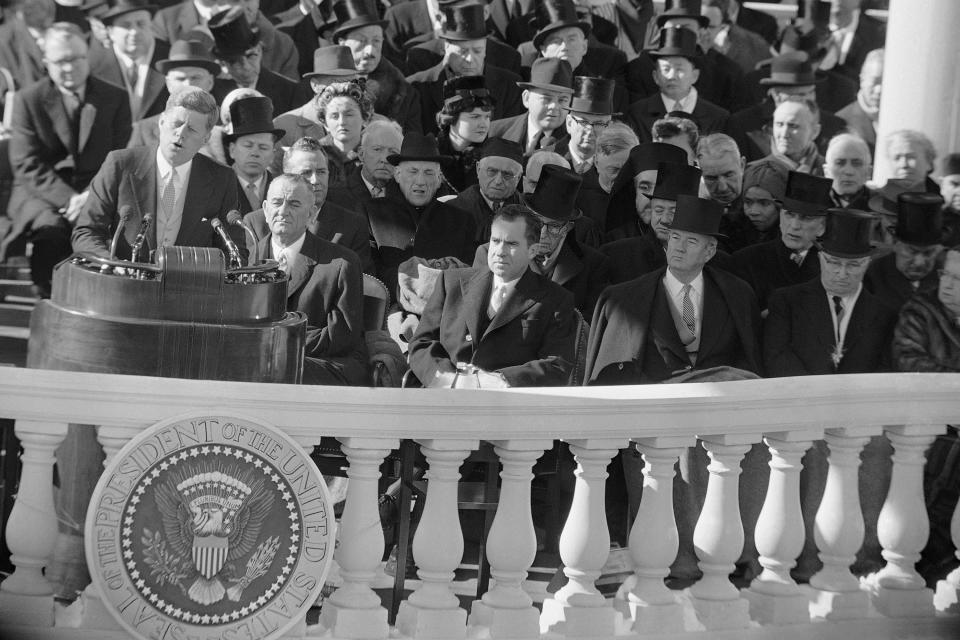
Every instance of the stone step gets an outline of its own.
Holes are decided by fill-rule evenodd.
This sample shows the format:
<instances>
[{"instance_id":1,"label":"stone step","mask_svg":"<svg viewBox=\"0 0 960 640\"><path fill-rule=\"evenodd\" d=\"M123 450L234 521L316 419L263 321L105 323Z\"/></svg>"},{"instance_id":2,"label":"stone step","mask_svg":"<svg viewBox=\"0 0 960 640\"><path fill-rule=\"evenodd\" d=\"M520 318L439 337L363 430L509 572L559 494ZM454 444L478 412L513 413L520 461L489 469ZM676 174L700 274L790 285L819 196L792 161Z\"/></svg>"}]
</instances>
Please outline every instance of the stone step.
<instances>
[{"instance_id":1,"label":"stone step","mask_svg":"<svg viewBox=\"0 0 960 640\"><path fill-rule=\"evenodd\" d=\"M29 327L31 314L34 306L30 304L21 304L4 302L0 304L0 327L13 328L21 328L25 329Z\"/></svg>"},{"instance_id":2,"label":"stone step","mask_svg":"<svg viewBox=\"0 0 960 640\"><path fill-rule=\"evenodd\" d=\"M0 301L25 303L27 300L32 301L37 300L32 291L32 283L28 278L27 280L6 278L0 278Z\"/></svg>"}]
</instances>

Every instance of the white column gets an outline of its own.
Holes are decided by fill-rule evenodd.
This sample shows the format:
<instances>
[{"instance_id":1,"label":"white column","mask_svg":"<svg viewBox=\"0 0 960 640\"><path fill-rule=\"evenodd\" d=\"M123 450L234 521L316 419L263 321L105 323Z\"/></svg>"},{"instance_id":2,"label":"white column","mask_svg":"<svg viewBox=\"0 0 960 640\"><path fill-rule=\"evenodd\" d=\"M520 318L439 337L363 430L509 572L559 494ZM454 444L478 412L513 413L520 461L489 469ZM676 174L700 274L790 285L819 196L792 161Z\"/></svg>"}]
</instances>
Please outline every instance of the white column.
<instances>
[{"instance_id":1,"label":"white column","mask_svg":"<svg viewBox=\"0 0 960 640\"><path fill-rule=\"evenodd\" d=\"M820 438L823 433L795 432L784 432L767 436L763 439L771 454L768 489L756 526L754 537L763 571L743 594L750 604L750 616L759 622L769 624L797 624L809 621L808 601L789 574L804 546L805 532L800 503L799 479L801 467L801 458L812 443L812 438Z\"/></svg>"},{"instance_id":2,"label":"white column","mask_svg":"<svg viewBox=\"0 0 960 640\"><path fill-rule=\"evenodd\" d=\"M10 559L15 568L14 572L0 584L0 617L6 624L50 627L54 625L53 589L42 572L49 561L57 540L58 526L53 497L52 466L55 460L55 452L67 435L67 424L18 420L15 425L15 433L23 448L22 466L17 496L6 527L6 541L11 553Z\"/></svg>"},{"instance_id":3,"label":"white column","mask_svg":"<svg viewBox=\"0 0 960 640\"><path fill-rule=\"evenodd\" d=\"M730 581L729 576L742 552L744 535L739 508L739 487L740 463L753 442L760 440L760 435L712 436L701 441L711 460L707 468L710 474L705 501L694 532L694 544L703 578L690 588L691 601L702 624L709 630L745 628L750 624L748 603Z\"/></svg>"},{"instance_id":4,"label":"white column","mask_svg":"<svg viewBox=\"0 0 960 640\"><path fill-rule=\"evenodd\" d=\"M943 580L938 581L934 602L937 610L953 613L960 613L960 567L954 570ZM952 515L950 531L952 541L956 549L955 555L960 560L960 502L958 502Z\"/></svg>"},{"instance_id":5,"label":"white column","mask_svg":"<svg viewBox=\"0 0 960 640\"><path fill-rule=\"evenodd\" d=\"M630 532L629 549L634 565L634 575L624 583L613 605L632 621L632 631L642 634L682 632L684 628L683 611L674 594L663 583L678 552L679 540L673 501L673 484L676 462L689 443L690 438L644 438L635 440L644 460L642 496L637 515Z\"/></svg>"},{"instance_id":6,"label":"white column","mask_svg":"<svg viewBox=\"0 0 960 640\"><path fill-rule=\"evenodd\" d=\"M858 471L861 464L860 454L877 429L854 430L830 428L824 438L829 450L829 468L823 496L815 520L814 537L823 566L810 580L810 616L832 619L860 618L867 616L869 597L860 587L859 580L849 571L863 542L865 528L859 495Z\"/></svg>"},{"instance_id":7,"label":"white column","mask_svg":"<svg viewBox=\"0 0 960 640\"><path fill-rule=\"evenodd\" d=\"M335 553L343 583L323 604L319 625L337 638L380 640L388 637L387 610L382 606L379 597L370 586L383 555L384 538L379 516L378 495L379 466L388 453L399 446L399 439L342 438L342 448L349 464L346 502L340 521L340 543Z\"/></svg>"},{"instance_id":8,"label":"white column","mask_svg":"<svg viewBox=\"0 0 960 640\"><path fill-rule=\"evenodd\" d=\"M960 40L956 36L956 25L960 24L960 4L954 0L891 0L887 25L884 76L875 164L874 180L882 185L891 174L883 149L883 141L888 133L904 128L919 130L931 138L940 157L960 148L960 101L957 94L960 89L960 66L953 63L960 58ZM917 72L918 61L922 61L923 72Z\"/></svg>"},{"instance_id":9,"label":"white column","mask_svg":"<svg viewBox=\"0 0 960 640\"><path fill-rule=\"evenodd\" d=\"M459 468L469 453L480 445L478 440L418 440L428 465L426 503L413 540L413 554L422 584L399 607L396 628L404 635L414 639L431 638L442 640L457 640L465 637L466 625L466 611L459 607L459 600L450 588L455 569L462 559L464 547L457 506L457 485L459 478Z\"/></svg>"},{"instance_id":10,"label":"white column","mask_svg":"<svg viewBox=\"0 0 960 640\"><path fill-rule=\"evenodd\" d=\"M536 555L536 537L533 524L530 499L531 495L532 468L537 459L553 444L551 440L530 440L526 441L496 441L492 443L502 464L500 493L496 513L487 540L485 551L495 583L478 601L473 602L468 624L477 633L494 639L503 638L517 639L528 638L539 638L539 612L533 605L532 599L521 586Z\"/></svg>"},{"instance_id":11,"label":"white column","mask_svg":"<svg viewBox=\"0 0 960 640\"><path fill-rule=\"evenodd\" d=\"M622 439L567 440L577 462L576 477L573 501L560 538L560 554L568 582L551 598L544 601L540 622L541 633L554 632L569 638L607 637L614 634L617 622L621 617L594 585L609 555L610 540L605 511L605 482L607 475L606 467L624 444Z\"/></svg>"},{"instance_id":12,"label":"white column","mask_svg":"<svg viewBox=\"0 0 960 640\"><path fill-rule=\"evenodd\" d=\"M873 602L878 611L890 617L933 615L933 594L914 567L929 536L929 523L923 491L923 467L925 463L924 453L936 436L945 430L944 425L905 425L885 428L885 433L894 448L893 465L889 492L879 517L877 526L878 538L883 548L882 554L887 563L883 569L871 577Z\"/></svg>"}]
</instances>

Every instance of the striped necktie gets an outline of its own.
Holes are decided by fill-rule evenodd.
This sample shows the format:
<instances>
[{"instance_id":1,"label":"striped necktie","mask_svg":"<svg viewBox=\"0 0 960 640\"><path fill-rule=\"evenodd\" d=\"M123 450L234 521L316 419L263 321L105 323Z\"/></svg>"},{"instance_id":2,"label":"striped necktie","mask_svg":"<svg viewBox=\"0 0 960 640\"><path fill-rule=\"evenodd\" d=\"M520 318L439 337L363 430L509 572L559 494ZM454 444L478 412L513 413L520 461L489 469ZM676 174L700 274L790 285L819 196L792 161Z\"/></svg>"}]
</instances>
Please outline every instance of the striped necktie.
<instances>
[{"instance_id":1,"label":"striped necktie","mask_svg":"<svg viewBox=\"0 0 960 640\"><path fill-rule=\"evenodd\" d=\"M685 284L682 289L683 296L682 303L682 319L690 335L682 340L686 346L695 340L696 336L696 321L694 308L692 300L690 296L691 284Z\"/></svg>"}]
</instances>

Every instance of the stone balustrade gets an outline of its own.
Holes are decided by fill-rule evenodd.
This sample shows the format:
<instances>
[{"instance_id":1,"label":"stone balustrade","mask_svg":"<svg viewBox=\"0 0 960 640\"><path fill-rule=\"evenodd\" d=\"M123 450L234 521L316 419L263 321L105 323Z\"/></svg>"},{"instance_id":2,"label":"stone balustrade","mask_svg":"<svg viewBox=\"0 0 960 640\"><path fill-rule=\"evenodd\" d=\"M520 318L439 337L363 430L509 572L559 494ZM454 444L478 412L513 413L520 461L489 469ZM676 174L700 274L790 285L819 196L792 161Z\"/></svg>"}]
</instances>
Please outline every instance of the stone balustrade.
<instances>
[{"instance_id":1,"label":"stone balustrade","mask_svg":"<svg viewBox=\"0 0 960 640\"><path fill-rule=\"evenodd\" d=\"M960 637L960 569L929 590L914 568L930 531L923 496L924 453L946 424L960 424L960 378L946 374L877 374L680 385L485 391L331 388L169 379L17 369L5 371L0 380L0 417L13 418L24 450L20 489L5 534L15 571L0 584L0 623L26 637L128 637L97 609L95 587L83 596L91 603L80 620L56 623L53 590L42 574L57 541L51 480L56 449L71 424L94 424L109 461L139 430L163 420L190 415L235 416L279 427L308 450L326 435L342 442L350 479L336 557L343 583L325 602L317 625L298 624L288 637L359 638L626 638L656 633L664 637L711 637L714 631L729 630L738 637L813 637ZM377 510L378 465L403 438L417 440L428 464L426 504L412 544L421 583L401 605L394 628L372 586L384 543ZM557 439L568 442L576 462L573 503L559 542L567 583L538 609L522 584L537 549L530 503L533 462ZM492 443L502 465L499 504L485 548L493 580L490 590L466 611L450 587L465 546L457 515L457 469L482 440ZM611 546L604 504L606 466L619 450L633 442L644 458L643 497L629 539L634 570L615 598L603 597L596 585ZM868 579L857 579L849 569L865 535L857 484L862 452L872 436L884 435L893 447L890 488L877 522L886 567ZM692 537L702 578L683 591L667 589L664 580L681 548L674 503L675 465L690 447L703 447L709 460L701 471L707 488ZM728 580L746 540L739 497L744 458L757 442L769 450L770 468L762 509L752 534L763 570L741 591ZM804 455L817 444L829 451L823 496L813 522L814 540L824 567L805 585L795 584L789 572L807 542L801 506L800 475ZM952 541L960 547L960 508L952 519Z\"/></svg>"}]
</instances>

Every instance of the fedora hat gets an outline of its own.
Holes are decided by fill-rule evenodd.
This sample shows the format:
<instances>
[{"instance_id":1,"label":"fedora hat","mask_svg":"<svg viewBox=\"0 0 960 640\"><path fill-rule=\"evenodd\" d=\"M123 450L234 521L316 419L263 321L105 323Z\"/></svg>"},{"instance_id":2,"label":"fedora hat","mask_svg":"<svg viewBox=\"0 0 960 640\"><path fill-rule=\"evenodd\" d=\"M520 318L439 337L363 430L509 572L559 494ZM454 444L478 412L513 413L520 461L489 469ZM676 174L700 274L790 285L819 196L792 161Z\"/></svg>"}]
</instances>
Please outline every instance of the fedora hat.
<instances>
[{"instance_id":1,"label":"fedora hat","mask_svg":"<svg viewBox=\"0 0 960 640\"><path fill-rule=\"evenodd\" d=\"M760 79L759 84L766 86L801 86L818 84L825 79L817 76L806 54L801 52L791 52L774 57L770 63L770 77Z\"/></svg>"},{"instance_id":2,"label":"fedora hat","mask_svg":"<svg viewBox=\"0 0 960 640\"><path fill-rule=\"evenodd\" d=\"M671 230L681 231L720 238L727 237L719 232L719 227L723 212L723 206L716 201L700 198L694 195L682 194L677 196L675 212L670 226Z\"/></svg>"},{"instance_id":3,"label":"fedora hat","mask_svg":"<svg viewBox=\"0 0 960 640\"><path fill-rule=\"evenodd\" d=\"M894 217L898 215L899 206L898 201L901 194L909 192L914 186L908 181L900 179L889 179L884 186L871 196L868 202L868 206L871 211L888 216Z\"/></svg>"},{"instance_id":4,"label":"fedora hat","mask_svg":"<svg viewBox=\"0 0 960 640\"><path fill-rule=\"evenodd\" d=\"M202 42L191 40L178 40L171 46L167 59L156 61L155 66L156 70L164 75L171 69L183 67L192 67L203 68L215 76L221 72L221 66L211 56L208 48Z\"/></svg>"},{"instance_id":5,"label":"fedora hat","mask_svg":"<svg viewBox=\"0 0 960 640\"><path fill-rule=\"evenodd\" d=\"M519 143L497 137L493 137L487 139L480 148L480 159L488 157L498 157L512 160L523 166L523 160L524 150Z\"/></svg>"},{"instance_id":6,"label":"fedora hat","mask_svg":"<svg viewBox=\"0 0 960 640\"><path fill-rule=\"evenodd\" d=\"M683 18L695 19L701 28L706 28L709 24L709 19L702 15L702 4L701 0L667 0L665 4L665 9L657 18L656 26L661 27L670 19Z\"/></svg>"},{"instance_id":7,"label":"fedora hat","mask_svg":"<svg viewBox=\"0 0 960 640\"><path fill-rule=\"evenodd\" d=\"M242 9L238 7L233 7L213 15L208 23L208 27L214 39L213 54L219 57L242 55L259 42L259 32L251 28Z\"/></svg>"},{"instance_id":8,"label":"fedora hat","mask_svg":"<svg viewBox=\"0 0 960 640\"><path fill-rule=\"evenodd\" d=\"M521 194L520 199L523 204L541 216L560 222L572 222L583 215L576 207L575 201L582 183L582 177L574 171L555 165L544 165L535 189L532 194Z\"/></svg>"},{"instance_id":9,"label":"fedora hat","mask_svg":"<svg viewBox=\"0 0 960 640\"><path fill-rule=\"evenodd\" d=\"M824 235L819 238L815 244L820 251L829 255L841 258L859 258L873 254L874 249L870 242L872 231L876 217L865 211L850 209L831 208L827 210L826 227Z\"/></svg>"},{"instance_id":10,"label":"fedora hat","mask_svg":"<svg viewBox=\"0 0 960 640\"><path fill-rule=\"evenodd\" d=\"M575 76L573 80L573 94L569 109L569 111L594 115L614 115L613 107L615 80L597 77Z\"/></svg>"},{"instance_id":11,"label":"fedora hat","mask_svg":"<svg viewBox=\"0 0 960 640\"><path fill-rule=\"evenodd\" d=\"M701 58L701 52L697 43L697 34L690 30L679 26L661 29L659 40L659 48L648 51L648 55L654 59L666 57L683 57L695 63Z\"/></svg>"},{"instance_id":12,"label":"fedora hat","mask_svg":"<svg viewBox=\"0 0 960 640\"><path fill-rule=\"evenodd\" d=\"M552 32L562 28L573 27L579 28L583 33L585 37L589 37L591 30L591 24L581 19L572 0L542 0L537 3L533 23L537 30L532 39L534 47L539 51L546 36Z\"/></svg>"},{"instance_id":13,"label":"fedora hat","mask_svg":"<svg viewBox=\"0 0 960 640\"><path fill-rule=\"evenodd\" d=\"M540 89L550 91L573 93L573 77L572 68L568 61L555 58L538 58L533 62L530 72L530 80L526 82L516 82L517 86L523 89Z\"/></svg>"},{"instance_id":14,"label":"fedora hat","mask_svg":"<svg viewBox=\"0 0 960 640\"><path fill-rule=\"evenodd\" d=\"M651 198L676 201L679 195L687 195L696 196L699 191L701 170L686 163L661 162L657 168L658 172L655 186Z\"/></svg>"},{"instance_id":15,"label":"fedora hat","mask_svg":"<svg viewBox=\"0 0 960 640\"><path fill-rule=\"evenodd\" d=\"M902 242L919 246L927 246L940 244L943 237L942 209L945 202L940 195L921 192L909 192L898 195L898 209L896 225L890 229L891 235Z\"/></svg>"},{"instance_id":16,"label":"fedora hat","mask_svg":"<svg viewBox=\"0 0 960 640\"><path fill-rule=\"evenodd\" d=\"M377 26L386 27L387 21L381 20L374 0L338 0L333 6L337 24L331 35L334 42L345 35L350 31L367 26Z\"/></svg>"},{"instance_id":17,"label":"fedora hat","mask_svg":"<svg viewBox=\"0 0 960 640\"><path fill-rule=\"evenodd\" d=\"M805 216L826 216L826 210L834 205L830 196L832 185L832 180L794 171L789 171L783 197L780 201L781 206L787 210Z\"/></svg>"},{"instance_id":18,"label":"fedora hat","mask_svg":"<svg viewBox=\"0 0 960 640\"><path fill-rule=\"evenodd\" d=\"M472 3L468 4L445 5L440 7L444 18L443 25L438 37L445 40L458 41L483 40L487 38L487 29L484 12L486 4Z\"/></svg>"},{"instance_id":19,"label":"fedora hat","mask_svg":"<svg viewBox=\"0 0 960 640\"><path fill-rule=\"evenodd\" d=\"M261 96L251 96L238 99L232 102L229 107L231 120L232 132L223 136L227 142L232 142L243 136L262 133L271 133L276 141L286 135L286 130L273 126L273 103L269 97Z\"/></svg>"},{"instance_id":20,"label":"fedora hat","mask_svg":"<svg viewBox=\"0 0 960 640\"><path fill-rule=\"evenodd\" d=\"M351 49L343 44L317 48L314 52L313 71L303 74L303 78L307 79L315 77L329 76L336 77L349 77L358 75Z\"/></svg>"},{"instance_id":21,"label":"fedora hat","mask_svg":"<svg viewBox=\"0 0 960 640\"><path fill-rule=\"evenodd\" d=\"M118 0L109 10L100 17L101 22L105 25L111 25L113 20L123 15L137 11L147 11L151 16L157 11L158 7L149 3L144 0ZM87 10L83 6L81 9Z\"/></svg>"},{"instance_id":22,"label":"fedora hat","mask_svg":"<svg viewBox=\"0 0 960 640\"><path fill-rule=\"evenodd\" d=\"M395 166L404 161L417 161L448 162L452 160L451 156L439 154L436 138L431 134L424 135L419 133L411 132L404 136L399 153L388 155L387 160L390 164Z\"/></svg>"}]
</instances>

